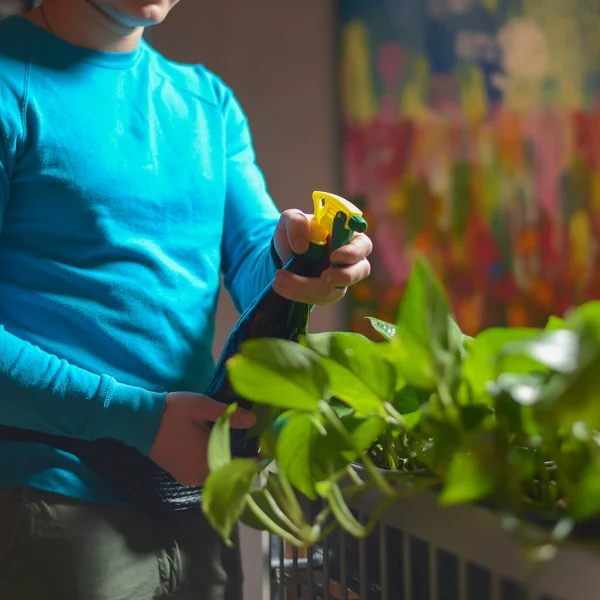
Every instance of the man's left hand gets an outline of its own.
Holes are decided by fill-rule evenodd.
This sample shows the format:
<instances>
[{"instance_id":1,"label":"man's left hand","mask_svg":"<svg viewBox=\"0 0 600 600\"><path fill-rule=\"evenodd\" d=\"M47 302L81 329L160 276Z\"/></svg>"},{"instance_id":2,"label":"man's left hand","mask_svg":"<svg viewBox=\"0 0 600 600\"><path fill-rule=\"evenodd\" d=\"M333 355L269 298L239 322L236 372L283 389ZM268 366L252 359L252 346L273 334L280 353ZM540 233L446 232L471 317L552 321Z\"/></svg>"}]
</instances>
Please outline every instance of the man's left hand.
<instances>
[{"instance_id":1,"label":"man's left hand","mask_svg":"<svg viewBox=\"0 0 600 600\"><path fill-rule=\"evenodd\" d=\"M288 299L308 304L325 305L335 303L344 297L348 287L368 277L371 269L368 258L373 248L370 238L364 234L356 234L349 244L334 251L331 255L331 263L339 266L325 270L320 278L306 278L287 271L278 270L273 288L278 294ZM275 248L284 265L295 253L302 254L308 249L310 241L310 222L312 215L305 214L298 210L288 210L283 212L275 231Z\"/></svg>"}]
</instances>

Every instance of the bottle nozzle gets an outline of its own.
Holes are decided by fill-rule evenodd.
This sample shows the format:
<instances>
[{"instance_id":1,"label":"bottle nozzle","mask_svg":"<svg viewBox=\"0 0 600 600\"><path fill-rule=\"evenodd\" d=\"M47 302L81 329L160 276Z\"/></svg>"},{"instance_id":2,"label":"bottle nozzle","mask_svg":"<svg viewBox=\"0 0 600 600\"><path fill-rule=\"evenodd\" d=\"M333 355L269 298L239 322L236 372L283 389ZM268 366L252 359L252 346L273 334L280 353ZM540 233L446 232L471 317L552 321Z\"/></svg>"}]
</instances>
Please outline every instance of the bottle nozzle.
<instances>
[{"instance_id":1,"label":"bottle nozzle","mask_svg":"<svg viewBox=\"0 0 600 600\"><path fill-rule=\"evenodd\" d=\"M341 197L327 192L315 191L313 195L314 209L314 216L311 223L311 242L318 245L325 245L329 236L331 236L333 249L343 246L351 240L353 232L363 233L367 228L367 224L358 208L347 200Z\"/></svg>"},{"instance_id":2,"label":"bottle nozzle","mask_svg":"<svg viewBox=\"0 0 600 600\"><path fill-rule=\"evenodd\" d=\"M367 223L363 217L355 215L350 218L348 225L349 229L355 232L364 233L367 229Z\"/></svg>"}]
</instances>

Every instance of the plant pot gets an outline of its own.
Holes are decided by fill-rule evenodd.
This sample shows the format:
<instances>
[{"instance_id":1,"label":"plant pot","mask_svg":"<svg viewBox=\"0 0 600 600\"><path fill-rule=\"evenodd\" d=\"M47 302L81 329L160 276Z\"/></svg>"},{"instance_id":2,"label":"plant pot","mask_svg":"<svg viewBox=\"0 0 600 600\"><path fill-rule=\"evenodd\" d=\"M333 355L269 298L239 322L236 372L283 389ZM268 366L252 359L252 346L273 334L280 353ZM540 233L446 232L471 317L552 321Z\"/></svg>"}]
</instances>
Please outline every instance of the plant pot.
<instances>
[{"instance_id":1,"label":"plant pot","mask_svg":"<svg viewBox=\"0 0 600 600\"><path fill-rule=\"evenodd\" d=\"M553 530L558 520L563 516L549 511L544 511L533 508L527 508L520 517L522 521L547 532ZM600 545L600 518L595 518L582 522L576 523L573 528L570 539L584 543L593 543ZM474 505L490 511L498 517L499 509L491 500L485 500L478 502ZM352 466L363 480L370 479L370 475L362 464L352 463ZM378 471L385 475L396 475L398 472L376 467ZM431 492L438 493L441 491L441 485L430 487ZM427 476L427 471L423 469L410 474Z\"/></svg>"},{"instance_id":2,"label":"plant pot","mask_svg":"<svg viewBox=\"0 0 600 600\"><path fill-rule=\"evenodd\" d=\"M380 600L385 597L400 600L428 600L432 597L448 600L457 600L468 597L478 600L516 600L519 583L526 580L530 564L524 560L522 550L517 541L503 530L501 522L493 511L483 506L439 506L436 492L426 491L404 497L382 516L379 525L367 540L357 541L338 531L330 538L328 552L331 574L338 581L342 580L343 564L346 570L345 579L349 588L360 596L361 587L368 600ZM600 554L595 550L572 541L560 548L552 563L541 566L532 586L532 598L548 600L597 600L600 583ZM359 498L352 508L359 518L366 518L382 498L378 491L372 491ZM529 538L543 540L547 535L546 529L528 523ZM438 595L431 595L432 587L438 590ZM361 555L365 561L361 570Z\"/></svg>"}]
</instances>

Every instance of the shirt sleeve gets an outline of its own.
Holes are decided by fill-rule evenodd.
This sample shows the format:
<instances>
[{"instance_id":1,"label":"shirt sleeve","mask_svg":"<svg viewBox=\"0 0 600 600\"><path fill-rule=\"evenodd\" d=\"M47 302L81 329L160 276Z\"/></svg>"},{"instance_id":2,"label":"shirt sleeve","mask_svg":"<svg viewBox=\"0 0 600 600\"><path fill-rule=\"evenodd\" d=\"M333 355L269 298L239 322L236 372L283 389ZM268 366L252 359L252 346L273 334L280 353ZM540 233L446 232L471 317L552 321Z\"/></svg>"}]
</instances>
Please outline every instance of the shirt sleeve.
<instances>
[{"instance_id":1,"label":"shirt sleeve","mask_svg":"<svg viewBox=\"0 0 600 600\"><path fill-rule=\"evenodd\" d=\"M108 375L95 374L71 364L12 334L0 322L0 424L15 427L88 440L106 437L117 439L147 454L151 447L163 414L167 394L151 392L138 387L121 384ZM13 171L17 168L24 130L19 104L16 99L0 90L0 199L0 245L6 209L10 202L10 183Z\"/></svg>"},{"instance_id":2,"label":"shirt sleeve","mask_svg":"<svg viewBox=\"0 0 600 600\"><path fill-rule=\"evenodd\" d=\"M224 114L226 134L226 166L227 176L225 217L222 250L222 267L225 287L229 292L238 311L243 312L272 280L277 268L271 250L271 242L280 214L268 192L263 174L257 164L248 121L239 103L230 90L226 91L224 103Z\"/></svg>"}]
</instances>

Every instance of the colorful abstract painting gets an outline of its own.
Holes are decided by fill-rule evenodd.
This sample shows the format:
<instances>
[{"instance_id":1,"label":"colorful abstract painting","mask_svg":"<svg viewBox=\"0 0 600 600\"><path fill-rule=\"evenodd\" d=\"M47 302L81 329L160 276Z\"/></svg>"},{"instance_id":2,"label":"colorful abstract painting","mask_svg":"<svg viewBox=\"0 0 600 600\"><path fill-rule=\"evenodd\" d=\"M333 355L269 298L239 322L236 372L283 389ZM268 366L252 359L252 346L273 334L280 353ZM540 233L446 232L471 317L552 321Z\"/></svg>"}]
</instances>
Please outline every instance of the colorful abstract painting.
<instances>
[{"instance_id":1,"label":"colorful abstract painting","mask_svg":"<svg viewBox=\"0 0 600 600\"><path fill-rule=\"evenodd\" d=\"M393 320L415 251L426 254L449 289L454 312L463 330L472 334L492 325L544 325L550 313L562 314L573 305L600 296L600 101L600 0L341 0L340 69L341 74L345 194L364 208L376 246L371 279L353 290L349 304L352 330L368 333L365 314Z\"/></svg>"}]
</instances>

